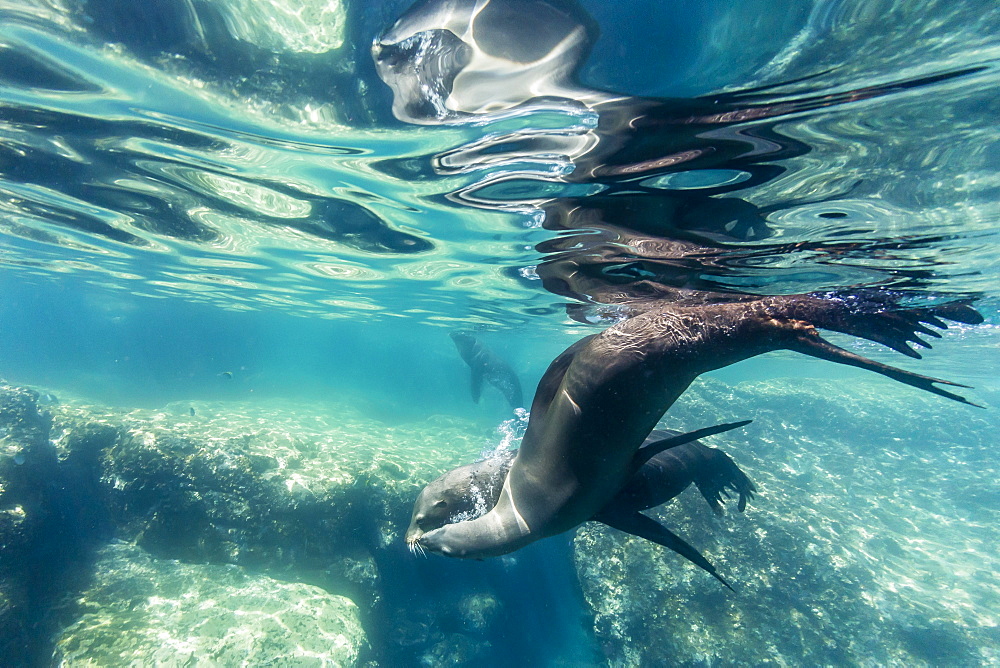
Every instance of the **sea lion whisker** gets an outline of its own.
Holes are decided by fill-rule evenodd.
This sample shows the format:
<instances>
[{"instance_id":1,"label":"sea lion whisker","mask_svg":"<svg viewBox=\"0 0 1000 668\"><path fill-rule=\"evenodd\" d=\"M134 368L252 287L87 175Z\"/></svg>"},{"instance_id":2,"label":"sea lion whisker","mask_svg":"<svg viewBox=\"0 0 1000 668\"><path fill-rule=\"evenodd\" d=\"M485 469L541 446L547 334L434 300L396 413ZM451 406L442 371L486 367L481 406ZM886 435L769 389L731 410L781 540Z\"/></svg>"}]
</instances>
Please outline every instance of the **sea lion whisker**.
<instances>
[{"instance_id":1,"label":"sea lion whisker","mask_svg":"<svg viewBox=\"0 0 1000 668\"><path fill-rule=\"evenodd\" d=\"M426 558L426 549L419 542L419 538L411 538L406 540L409 551L415 556L421 556Z\"/></svg>"},{"instance_id":2,"label":"sea lion whisker","mask_svg":"<svg viewBox=\"0 0 1000 668\"><path fill-rule=\"evenodd\" d=\"M411 554L415 556L419 556L422 552L422 548L417 541L417 539L407 539L407 546Z\"/></svg>"}]
</instances>

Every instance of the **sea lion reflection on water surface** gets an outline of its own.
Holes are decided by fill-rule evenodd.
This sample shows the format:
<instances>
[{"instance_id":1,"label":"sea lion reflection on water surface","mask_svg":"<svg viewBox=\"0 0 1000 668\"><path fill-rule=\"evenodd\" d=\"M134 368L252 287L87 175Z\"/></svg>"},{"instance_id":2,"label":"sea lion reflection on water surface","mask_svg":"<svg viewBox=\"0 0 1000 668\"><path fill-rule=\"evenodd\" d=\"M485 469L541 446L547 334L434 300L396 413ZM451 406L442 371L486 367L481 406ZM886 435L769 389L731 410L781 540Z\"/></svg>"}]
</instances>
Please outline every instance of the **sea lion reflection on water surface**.
<instances>
[{"instance_id":1,"label":"sea lion reflection on water surface","mask_svg":"<svg viewBox=\"0 0 1000 668\"><path fill-rule=\"evenodd\" d=\"M437 125L499 120L508 115L544 111L580 119L574 127L548 131L533 129L495 134L436 156L434 169L441 174L460 173L494 164L534 159L573 167L558 178L570 182L599 182L630 181L671 171L725 167L755 172L765 162L801 155L810 149L804 143L751 123L878 96L959 76L981 68L972 68L846 91L808 91L796 98L786 93L767 100L764 88L692 98L662 98L640 97L584 86L576 78L598 36L598 25L579 4L570 0L427 0L413 4L374 43L371 50L378 76L393 91L392 115L408 124Z\"/></svg>"},{"instance_id":2,"label":"sea lion reflection on water surface","mask_svg":"<svg viewBox=\"0 0 1000 668\"><path fill-rule=\"evenodd\" d=\"M573 108L584 109L585 105L619 96L581 87L572 80L596 36L597 25L576 3L563 0L431 0L415 3L373 44L372 51L378 75L393 90L393 114L400 120L417 124L439 124L467 120L478 115L506 111L539 97L577 102Z\"/></svg>"},{"instance_id":3,"label":"sea lion reflection on water surface","mask_svg":"<svg viewBox=\"0 0 1000 668\"><path fill-rule=\"evenodd\" d=\"M972 402L937 385L964 386L891 367L842 349L820 338L816 328L828 329L878 342L911 357L919 357L909 343L930 347L916 335L941 336L926 325L945 328L944 319L971 324L982 322L981 315L962 301L914 309L898 306L894 294L867 291L847 296L813 294L765 297L751 302L663 308L638 315L573 344L550 364L536 390L526 433L492 510L479 518L448 525L422 535L416 542L421 548L453 557L480 558L507 554L537 540L567 531L596 515L622 489L633 472L631 466L636 452L665 412L699 375L766 352L785 349L876 372L903 383L964 403Z\"/></svg>"}]
</instances>

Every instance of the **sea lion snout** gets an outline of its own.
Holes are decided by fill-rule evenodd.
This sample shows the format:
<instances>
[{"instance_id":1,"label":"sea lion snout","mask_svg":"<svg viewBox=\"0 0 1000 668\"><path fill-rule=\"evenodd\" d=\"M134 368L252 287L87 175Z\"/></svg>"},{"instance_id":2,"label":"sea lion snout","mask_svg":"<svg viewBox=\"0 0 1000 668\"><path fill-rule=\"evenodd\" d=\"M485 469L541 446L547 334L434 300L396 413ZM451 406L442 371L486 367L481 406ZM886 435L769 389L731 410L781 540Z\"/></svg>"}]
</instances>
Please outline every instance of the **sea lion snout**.
<instances>
[{"instance_id":1,"label":"sea lion snout","mask_svg":"<svg viewBox=\"0 0 1000 668\"><path fill-rule=\"evenodd\" d=\"M415 522L408 527L404 539L408 546L419 541L420 537L425 533Z\"/></svg>"},{"instance_id":2,"label":"sea lion snout","mask_svg":"<svg viewBox=\"0 0 1000 668\"><path fill-rule=\"evenodd\" d=\"M420 494L415 502L409 525L405 533L405 542L411 551L417 551L421 540L425 535L445 525L449 521L452 509L451 505L447 499L442 497L442 487L445 483L445 476L429 484Z\"/></svg>"},{"instance_id":3,"label":"sea lion snout","mask_svg":"<svg viewBox=\"0 0 1000 668\"><path fill-rule=\"evenodd\" d=\"M461 557L461 554L443 541L445 532L439 528L422 534L416 539L415 543L421 551L429 551L451 557Z\"/></svg>"}]
</instances>

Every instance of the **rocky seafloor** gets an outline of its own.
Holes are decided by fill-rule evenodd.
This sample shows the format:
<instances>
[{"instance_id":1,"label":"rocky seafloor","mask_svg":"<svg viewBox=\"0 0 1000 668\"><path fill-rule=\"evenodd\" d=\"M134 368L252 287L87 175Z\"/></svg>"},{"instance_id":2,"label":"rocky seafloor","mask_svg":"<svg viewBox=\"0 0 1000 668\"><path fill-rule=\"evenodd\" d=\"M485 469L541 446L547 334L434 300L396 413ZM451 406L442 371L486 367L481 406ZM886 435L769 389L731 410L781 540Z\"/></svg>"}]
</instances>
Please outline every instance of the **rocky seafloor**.
<instances>
[{"instance_id":1,"label":"rocky seafloor","mask_svg":"<svg viewBox=\"0 0 1000 668\"><path fill-rule=\"evenodd\" d=\"M408 665L699 666L726 665L1000 665L1000 577L997 573L1000 504L995 411L978 411L875 379L849 383L774 381L730 385L712 380L698 383L671 411L666 427L689 429L750 417L752 426L710 440L729 453L761 489L746 513L715 516L692 489L654 514L701 550L737 588L734 594L674 554L594 523L504 558L477 562L415 557L401 543L413 500L422 486L448 468L470 461L501 438L499 433L456 417L432 416L418 422L387 425L347 405L268 402L177 403L158 410L121 410L75 401L47 403L33 390L0 384L0 653L6 665Z\"/></svg>"}]
</instances>

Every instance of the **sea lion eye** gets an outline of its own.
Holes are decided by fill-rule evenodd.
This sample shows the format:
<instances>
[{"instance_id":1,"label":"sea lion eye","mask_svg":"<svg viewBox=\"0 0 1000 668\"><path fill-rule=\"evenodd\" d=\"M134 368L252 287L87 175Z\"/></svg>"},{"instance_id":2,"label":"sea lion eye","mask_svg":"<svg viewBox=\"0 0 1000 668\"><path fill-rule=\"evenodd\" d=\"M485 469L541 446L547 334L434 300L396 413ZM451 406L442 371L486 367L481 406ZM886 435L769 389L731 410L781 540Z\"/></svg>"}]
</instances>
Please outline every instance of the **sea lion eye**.
<instances>
[{"instance_id":1,"label":"sea lion eye","mask_svg":"<svg viewBox=\"0 0 1000 668\"><path fill-rule=\"evenodd\" d=\"M443 508L447 507L447 502L443 500L438 500L434 505L434 507L439 508Z\"/></svg>"}]
</instances>

